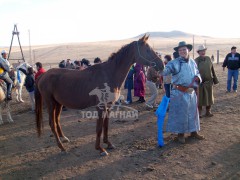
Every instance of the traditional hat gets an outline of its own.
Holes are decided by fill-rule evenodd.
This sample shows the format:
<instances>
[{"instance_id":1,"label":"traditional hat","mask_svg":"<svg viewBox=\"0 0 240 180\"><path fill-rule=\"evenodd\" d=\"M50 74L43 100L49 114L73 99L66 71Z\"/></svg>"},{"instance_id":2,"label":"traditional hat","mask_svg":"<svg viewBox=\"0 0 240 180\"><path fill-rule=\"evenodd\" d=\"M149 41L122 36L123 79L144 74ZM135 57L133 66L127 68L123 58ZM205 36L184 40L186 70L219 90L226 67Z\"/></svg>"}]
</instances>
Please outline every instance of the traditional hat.
<instances>
[{"instance_id":1,"label":"traditional hat","mask_svg":"<svg viewBox=\"0 0 240 180\"><path fill-rule=\"evenodd\" d=\"M205 50L207 50L207 48L203 45L199 45L201 46L198 46L197 52Z\"/></svg>"},{"instance_id":2,"label":"traditional hat","mask_svg":"<svg viewBox=\"0 0 240 180\"><path fill-rule=\"evenodd\" d=\"M3 51L2 49L1 54L7 54L7 53L4 49Z\"/></svg>"},{"instance_id":3,"label":"traditional hat","mask_svg":"<svg viewBox=\"0 0 240 180\"><path fill-rule=\"evenodd\" d=\"M180 41L182 42L179 42L178 46L174 48L175 51L179 51L177 50L181 47L187 47L189 50L190 52L192 49L192 45L190 44L188 44L184 41Z\"/></svg>"}]
</instances>

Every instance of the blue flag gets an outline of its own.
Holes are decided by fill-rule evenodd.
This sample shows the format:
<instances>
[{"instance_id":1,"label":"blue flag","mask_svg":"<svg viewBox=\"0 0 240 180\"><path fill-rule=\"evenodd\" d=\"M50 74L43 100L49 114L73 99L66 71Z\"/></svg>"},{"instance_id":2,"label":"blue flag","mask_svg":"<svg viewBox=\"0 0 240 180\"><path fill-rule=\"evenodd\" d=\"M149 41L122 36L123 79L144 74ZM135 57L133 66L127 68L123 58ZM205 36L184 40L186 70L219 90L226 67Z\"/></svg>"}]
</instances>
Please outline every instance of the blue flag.
<instances>
[{"instance_id":1,"label":"blue flag","mask_svg":"<svg viewBox=\"0 0 240 180\"><path fill-rule=\"evenodd\" d=\"M160 104L158 107L158 108L155 113L157 116L157 120L158 136L158 146L162 147L164 146L163 131L164 120L166 115L167 110L170 98L168 98L168 97L164 95Z\"/></svg>"}]
</instances>

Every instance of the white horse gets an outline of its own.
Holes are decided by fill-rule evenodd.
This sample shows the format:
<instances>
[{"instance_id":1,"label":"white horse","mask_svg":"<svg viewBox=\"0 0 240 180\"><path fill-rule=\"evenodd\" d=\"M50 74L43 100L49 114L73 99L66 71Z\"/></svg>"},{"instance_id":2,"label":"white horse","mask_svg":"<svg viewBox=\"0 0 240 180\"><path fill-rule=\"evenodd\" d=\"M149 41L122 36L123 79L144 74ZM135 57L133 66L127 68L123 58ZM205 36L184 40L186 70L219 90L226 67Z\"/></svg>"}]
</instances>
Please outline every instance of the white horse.
<instances>
[{"instance_id":1,"label":"white horse","mask_svg":"<svg viewBox=\"0 0 240 180\"><path fill-rule=\"evenodd\" d=\"M20 68L24 70L24 71L28 73L28 68L31 67L32 67L32 66L25 62L22 63L16 67L15 76L17 80L16 87L16 98L17 102L24 102L22 98L22 90L25 80L26 76L20 69Z\"/></svg>"},{"instance_id":2,"label":"white horse","mask_svg":"<svg viewBox=\"0 0 240 180\"><path fill-rule=\"evenodd\" d=\"M3 124L2 113L2 109L5 108L6 108L7 114L7 119L9 123L13 122L13 120L11 116L9 104L9 102L6 97L7 91L7 87L6 83L2 80L0 80L0 125ZM12 74L16 74L14 72L10 72L9 75L12 76L14 75ZM16 79L14 83L15 85L16 83Z\"/></svg>"}]
</instances>

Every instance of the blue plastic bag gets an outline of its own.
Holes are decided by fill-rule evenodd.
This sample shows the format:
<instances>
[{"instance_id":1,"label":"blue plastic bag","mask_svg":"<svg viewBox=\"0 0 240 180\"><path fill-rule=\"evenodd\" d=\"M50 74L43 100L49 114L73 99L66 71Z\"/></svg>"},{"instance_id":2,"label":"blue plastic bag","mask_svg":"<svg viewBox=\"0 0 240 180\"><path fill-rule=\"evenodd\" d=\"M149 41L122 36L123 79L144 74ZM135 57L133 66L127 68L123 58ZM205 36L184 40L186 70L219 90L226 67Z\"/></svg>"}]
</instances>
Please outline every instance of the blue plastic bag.
<instances>
[{"instance_id":1,"label":"blue plastic bag","mask_svg":"<svg viewBox=\"0 0 240 180\"><path fill-rule=\"evenodd\" d=\"M162 147L164 146L163 131L164 120L166 115L167 110L170 98L169 98L164 95L160 104L158 108L155 113L157 116L157 121L158 137L158 146Z\"/></svg>"}]
</instances>

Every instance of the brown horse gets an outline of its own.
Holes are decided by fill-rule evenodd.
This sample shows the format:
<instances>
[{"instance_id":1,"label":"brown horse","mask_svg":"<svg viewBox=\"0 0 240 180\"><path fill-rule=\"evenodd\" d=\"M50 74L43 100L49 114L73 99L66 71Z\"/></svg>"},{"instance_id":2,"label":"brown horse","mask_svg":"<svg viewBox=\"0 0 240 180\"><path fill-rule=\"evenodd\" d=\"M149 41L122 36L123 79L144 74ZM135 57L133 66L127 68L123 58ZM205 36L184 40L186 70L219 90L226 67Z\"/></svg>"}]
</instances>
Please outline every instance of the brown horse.
<instances>
[{"instance_id":1,"label":"brown horse","mask_svg":"<svg viewBox=\"0 0 240 180\"><path fill-rule=\"evenodd\" d=\"M52 131L56 139L58 147L63 151L65 151L60 138L61 137L63 141L69 141L67 137L63 134L60 123L60 116L63 105L69 108L76 109L83 109L88 107L95 106L101 103L97 96L98 95L89 95L94 89L105 90L107 85L112 95L114 92L114 98L112 98L112 102L107 102L107 107L101 108L97 106L99 119L97 120L96 133L97 134L95 148L100 151L101 155L106 155L108 154L106 150L100 146L100 140L103 128L103 142L108 145L108 149L115 148L108 139L108 127L109 121L108 117L109 111L109 107L119 98L120 90L130 68L135 62L146 65L153 66L158 65L159 69L163 69L163 63L155 53L155 51L147 44L148 36L145 35L140 39L124 46L116 53L113 53L106 62L92 66L82 71L62 69L51 69L41 76L36 83L35 99L36 103L36 119L38 134L40 136L43 128L42 119L42 99L44 100L47 106L49 115L49 123Z\"/></svg>"}]
</instances>

